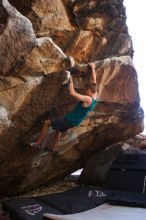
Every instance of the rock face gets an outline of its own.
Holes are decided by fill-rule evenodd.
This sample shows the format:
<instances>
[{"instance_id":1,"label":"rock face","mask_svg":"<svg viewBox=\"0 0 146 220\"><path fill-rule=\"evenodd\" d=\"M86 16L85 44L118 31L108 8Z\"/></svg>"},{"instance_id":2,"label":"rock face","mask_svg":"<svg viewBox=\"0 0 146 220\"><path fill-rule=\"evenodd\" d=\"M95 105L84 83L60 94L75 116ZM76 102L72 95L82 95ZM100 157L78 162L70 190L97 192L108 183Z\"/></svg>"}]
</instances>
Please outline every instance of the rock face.
<instances>
[{"instance_id":1,"label":"rock face","mask_svg":"<svg viewBox=\"0 0 146 220\"><path fill-rule=\"evenodd\" d=\"M3 32L0 37L0 48L1 46L0 55L0 74L2 75L6 75L11 74L11 70L10 70L20 57L23 56L30 51L31 51L32 47L36 45L36 39L32 26L31 22L25 17L20 14L15 8L10 5L9 4L7 0L6 0L4 1L3 2L3 7L1 4L1 9L4 15L2 17L2 21L5 24L1 24L3 27ZM4 21L3 20L4 17Z\"/></svg>"},{"instance_id":2,"label":"rock face","mask_svg":"<svg viewBox=\"0 0 146 220\"><path fill-rule=\"evenodd\" d=\"M145 152L146 148L146 135L144 134L139 134L135 136L136 137L130 138L127 142L127 144L129 144L133 146L137 149L144 150Z\"/></svg>"},{"instance_id":3,"label":"rock face","mask_svg":"<svg viewBox=\"0 0 146 220\"><path fill-rule=\"evenodd\" d=\"M132 42L127 30L126 23L125 9L123 6L123 1L105 0L76 1L66 0L42 0L27 1L19 0L3 0L0 4L0 74L0 189L1 196L11 195L15 195L29 190L45 182L52 182L84 166L89 157L110 145L130 138L143 131L143 112L140 107L139 100L137 74L132 62L133 51ZM91 61L96 61L97 89L99 100L97 105L94 111L79 127L71 129L63 134L60 144L60 149L65 153L55 158L50 152L46 153L42 150L24 148L24 143L32 140L36 138L44 119L50 117L55 118L63 115L69 111L76 102L69 95L68 90L62 88L62 83L65 77L64 70L71 67L69 56L73 57L75 61L75 65L71 70L76 89L81 92L85 83L89 80L90 70L87 63ZM44 145L50 146L54 132L50 130Z\"/></svg>"},{"instance_id":4,"label":"rock face","mask_svg":"<svg viewBox=\"0 0 146 220\"><path fill-rule=\"evenodd\" d=\"M112 164L112 163L122 151L122 143L119 142L119 143L112 145L99 153L94 155L87 161L85 166L79 178L79 183L82 184L82 183L88 185L95 185L106 186L106 177L107 173L110 168Z\"/></svg>"}]
</instances>

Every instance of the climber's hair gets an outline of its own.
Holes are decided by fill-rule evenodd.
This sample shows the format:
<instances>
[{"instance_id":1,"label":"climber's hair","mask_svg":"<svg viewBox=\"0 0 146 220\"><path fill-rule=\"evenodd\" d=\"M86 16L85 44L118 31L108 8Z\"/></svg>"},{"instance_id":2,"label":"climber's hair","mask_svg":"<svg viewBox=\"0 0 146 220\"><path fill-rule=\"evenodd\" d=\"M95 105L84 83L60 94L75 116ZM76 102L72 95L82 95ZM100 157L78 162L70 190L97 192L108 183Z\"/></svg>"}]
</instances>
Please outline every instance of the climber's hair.
<instances>
[{"instance_id":1,"label":"climber's hair","mask_svg":"<svg viewBox=\"0 0 146 220\"><path fill-rule=\"evenodd\" d=\"M97 89L96 87L96 83L95 83L89 82L91 83L87 83L85 84L85 88L86 90L90 89L92 93L96 93Z\"/></svg>"}]
</instances>

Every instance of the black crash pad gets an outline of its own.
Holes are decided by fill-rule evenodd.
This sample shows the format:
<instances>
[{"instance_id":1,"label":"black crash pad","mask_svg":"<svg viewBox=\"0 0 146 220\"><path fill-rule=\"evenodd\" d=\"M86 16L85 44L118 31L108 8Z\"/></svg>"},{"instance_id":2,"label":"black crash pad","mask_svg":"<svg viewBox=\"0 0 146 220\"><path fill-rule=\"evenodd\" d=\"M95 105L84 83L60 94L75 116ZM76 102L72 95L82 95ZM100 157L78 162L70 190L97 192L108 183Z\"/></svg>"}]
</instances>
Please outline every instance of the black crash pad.
<instances>
[{"instance_id":1,"label":"black crash pad","mask_svg":"<svg viewBox=\"0 0 146 220\"><path fill-rule=\"evenodd\" d=\"M9 213L10 217L14 220L41 220L43 216L44 213L59 214L72 214L85 211L93 208L105 203L110 192L111 191L105 190L100 191L102 190L97 189L97 187L89 186L79 186L67 191L59 193L48 195L33 197L18 199L13 199L5 201L2 202L2 206L4 211Z\"/></svg>"},{"instance_id":2,"label":"black crash pad","mask_svg":"<svg viewBox=\"0 0 146 220\"><path fill-rule=\"evenodd\" d=\"M109 196L108 201L110 204L115 205L119 205L131 207L137 207L146 208L146 193L129 192L119 191L113 191L113 193Z\"/></svg>"},{"instance_id":3,"label":"black crash pad","mask_svg":"<svg viewBox=\"0 0 146 220\"><path fill-rule=\"evenodd\" d=\"M111 190L115 190L131 192L138 192L145 193L146 191L146 154L120 154L117 159L113 162L111 167L107 174L106 179L107 184L105 187Z\"/></svg>"}]
</instances>

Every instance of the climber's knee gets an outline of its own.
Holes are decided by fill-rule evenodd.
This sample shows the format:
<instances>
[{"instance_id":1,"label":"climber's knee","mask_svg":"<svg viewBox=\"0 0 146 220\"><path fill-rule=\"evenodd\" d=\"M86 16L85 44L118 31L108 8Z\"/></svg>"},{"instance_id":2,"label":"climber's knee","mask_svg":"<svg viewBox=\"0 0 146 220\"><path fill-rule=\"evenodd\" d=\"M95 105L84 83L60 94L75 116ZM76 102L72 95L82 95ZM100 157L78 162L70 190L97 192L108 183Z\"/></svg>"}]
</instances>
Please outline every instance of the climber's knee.
<instances>
[{"instance_id":1,"label":"climber's knee","mask_svg":"<svg viewBox=\"0 0 146 220\"><path fill-rule=\"evenodd\" d=\"M51 122L50 120L45 120L44 122L44 126L48 126L46 127L50 126Z\"/></svg>"}]
</instances>

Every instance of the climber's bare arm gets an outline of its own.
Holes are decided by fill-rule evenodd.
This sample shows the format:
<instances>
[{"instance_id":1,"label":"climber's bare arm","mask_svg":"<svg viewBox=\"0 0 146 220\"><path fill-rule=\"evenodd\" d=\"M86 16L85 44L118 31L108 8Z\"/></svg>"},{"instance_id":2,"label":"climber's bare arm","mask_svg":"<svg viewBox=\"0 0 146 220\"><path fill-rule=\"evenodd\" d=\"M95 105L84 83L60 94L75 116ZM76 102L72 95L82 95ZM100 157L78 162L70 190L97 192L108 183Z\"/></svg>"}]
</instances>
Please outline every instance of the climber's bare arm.
<instances>
[{"instance_id":1,"label":"climber's bare arm","mask_svg":"<svg viewBox=\"0 0 146 220\"><path fill-rule=\"evenodd\" d=\"M95 63L91 62L88 64L91 69L91 73L90 82L96 84L96 73L95 69L96 67Z\"/></svg>"},{"instance_id":2,"label":"climber's bare arm","mask_svg":"<svg viewBox=\"0 0 146 220\"><path fill-rule=\"evenodd\" d=\"M75 91L73 82L72 78L70 78L69 91L70 95L74 97L76 100L81 101L86 104L89 105L91 104L92 100L92 98L90 96L82 95L78 93Z\"/></svg>"},{"instance_id":3,"label":"climber's bare arm","mask_svg":"<svg viewBox=\"0 0 146 220\"><path fill-rule=\"evenodd\" d=\"M97 84L96 77L96 73L95 69L96 67L95 63L91 62L88 64L91 69L91 74L90 72L91 76L90 79L90 83L92 83L95 88L95 92L94 95L96 99L97 97L97 90L96 92L97 88Z\"/></svg>"}]
</instances>

